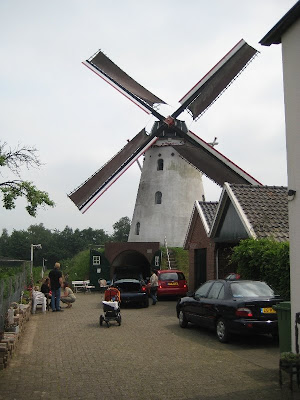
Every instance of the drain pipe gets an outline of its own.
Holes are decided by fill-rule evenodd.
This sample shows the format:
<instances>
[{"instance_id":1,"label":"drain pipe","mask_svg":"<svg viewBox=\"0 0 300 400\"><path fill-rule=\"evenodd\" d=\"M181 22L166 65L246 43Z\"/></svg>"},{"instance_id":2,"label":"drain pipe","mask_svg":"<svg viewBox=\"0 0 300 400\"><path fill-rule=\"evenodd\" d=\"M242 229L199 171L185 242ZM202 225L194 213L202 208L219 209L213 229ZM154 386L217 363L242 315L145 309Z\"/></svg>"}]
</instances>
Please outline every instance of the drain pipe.
<instances>
[{"instance_id":1,"label":"drain pipe","mask_svg":"<svg viewBox=\"0 0 300 400\"><path fill-rule=\"evenodd\" d=\"M218 258L219 252L219 248L217 248L216 255L216 262L215 260L216 266L216 279L220 278L218 276L218 274L219 270L218 272L219 267Z\"/></svg>"}]
</instances>

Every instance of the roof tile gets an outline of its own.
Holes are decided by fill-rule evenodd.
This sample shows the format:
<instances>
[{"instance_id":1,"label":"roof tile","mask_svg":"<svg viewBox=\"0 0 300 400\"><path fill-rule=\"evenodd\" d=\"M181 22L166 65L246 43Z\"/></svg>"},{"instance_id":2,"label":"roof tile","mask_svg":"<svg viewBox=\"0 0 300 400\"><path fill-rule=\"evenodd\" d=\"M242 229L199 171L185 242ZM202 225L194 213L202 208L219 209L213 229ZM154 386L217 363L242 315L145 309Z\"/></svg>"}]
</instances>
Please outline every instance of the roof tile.
<instances>
[{"instance_id":1,"label":"roof tile","mask_svg":"<svg viewBox=\"0 0 300 400\"><path fill-rule=\"evenodd\" d=\"M288 202L287 188L280 186L255 186L239 184L229 184L238 202L242 208L254 230L257 238L269 238L271 237L278 241L289 241Z\"/></svg>"}]
</instances>

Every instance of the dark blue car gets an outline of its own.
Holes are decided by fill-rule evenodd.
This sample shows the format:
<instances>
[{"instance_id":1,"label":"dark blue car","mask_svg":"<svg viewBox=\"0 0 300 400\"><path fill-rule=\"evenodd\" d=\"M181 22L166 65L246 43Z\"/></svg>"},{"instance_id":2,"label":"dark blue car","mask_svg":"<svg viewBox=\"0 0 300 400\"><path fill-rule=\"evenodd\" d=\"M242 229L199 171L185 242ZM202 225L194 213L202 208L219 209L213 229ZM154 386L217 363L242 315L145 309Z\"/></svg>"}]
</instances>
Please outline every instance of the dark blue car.
<instances>
[{"instance_id":1,"label":"dark blue car","mask_svg":"<svg viewBox=\"0 0 300 400\"><path fill-rule=\"evenodd\" d=\"M224 343L228 341L231 333L256 333L278 335L278 326L277 315L273 306L282 301L265 282L246 280L211 280L203 284L191 295L180 299L177 304L177 315L181 327L186 328L189 322L197 325L215 330L219 341Z\"/></svg>"},{"instance_id":2,"label":"dark blue car","mask_svg":"<svg viewBox=\"0 0 300 400\"><path fill-rule=\"evenodd\" d=\"M147 289L145 282L141 280L133 279L120 279L113 282L113 286L117 288L120 292L121 303L120 301L121 307L126 304L134 304L139 305L145 307L149 307L149 301Z\"/></svg>"}]
</instances>

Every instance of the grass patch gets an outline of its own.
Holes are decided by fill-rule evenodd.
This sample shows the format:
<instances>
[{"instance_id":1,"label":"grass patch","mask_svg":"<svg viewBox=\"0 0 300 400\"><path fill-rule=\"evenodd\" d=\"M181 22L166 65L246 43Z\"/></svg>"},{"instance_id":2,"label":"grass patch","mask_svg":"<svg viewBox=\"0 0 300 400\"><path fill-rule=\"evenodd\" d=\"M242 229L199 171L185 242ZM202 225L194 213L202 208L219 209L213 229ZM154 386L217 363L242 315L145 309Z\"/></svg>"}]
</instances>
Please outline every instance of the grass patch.
<instances>
[{"instance_id":1,"label":"grass patch","mask_svg":"<svg viewBox=\"0 0 300 400\"><path fill-rule=\"evenodd\" d=\"M169 247L169 253L171 253L174 257L176 261L176 267L177 269L182 271L184 274L187 280L188 280L189 276L189 255L188 250L184 250L183 248L175 247ZM161 269L168 269L168 261L167 259L166 248L164 247L161 248L162 252L162 260Z\"/></svg>"}]
</instances>

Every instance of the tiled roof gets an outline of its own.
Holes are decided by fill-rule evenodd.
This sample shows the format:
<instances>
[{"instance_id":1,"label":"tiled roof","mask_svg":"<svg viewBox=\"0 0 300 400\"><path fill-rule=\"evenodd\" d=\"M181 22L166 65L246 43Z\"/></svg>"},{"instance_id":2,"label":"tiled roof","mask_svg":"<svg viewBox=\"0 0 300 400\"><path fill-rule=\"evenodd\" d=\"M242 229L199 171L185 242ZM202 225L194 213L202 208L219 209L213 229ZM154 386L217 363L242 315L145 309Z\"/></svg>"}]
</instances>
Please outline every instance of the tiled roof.
<instances>
[{"instance_id":1,"label":"tiled roof","mask_svg":"<svg viewBox=\"0 0 300 400\"><path fill-rule=\"evenodd\" d=\"M201 207L203 214L210 229L212 225L216 212L218 206L218 202L208 202L198 201L200 207Z\"/></svg>"},{"instance_id":2,"label":"tiled roof","mask_svg":"<svg viewBox=\"0 0 300 400\"><path fill-rule=\"evenodd\" d=\"M231 184L229 185L236 198L243 210L255 233L258 238L268 238L272 237L278 241L289 241L288 208L287 187L269 186L258 186Z\"/></svg>"}]
</instances>

